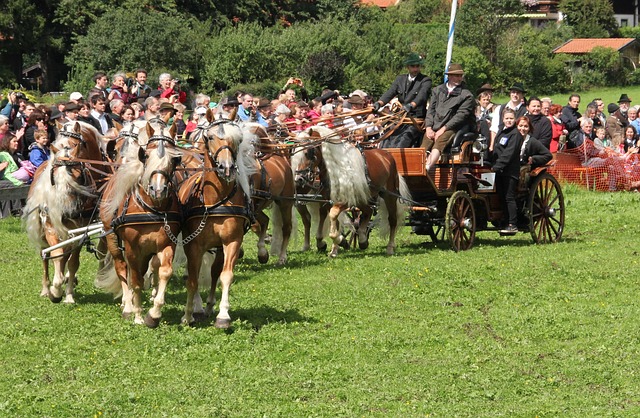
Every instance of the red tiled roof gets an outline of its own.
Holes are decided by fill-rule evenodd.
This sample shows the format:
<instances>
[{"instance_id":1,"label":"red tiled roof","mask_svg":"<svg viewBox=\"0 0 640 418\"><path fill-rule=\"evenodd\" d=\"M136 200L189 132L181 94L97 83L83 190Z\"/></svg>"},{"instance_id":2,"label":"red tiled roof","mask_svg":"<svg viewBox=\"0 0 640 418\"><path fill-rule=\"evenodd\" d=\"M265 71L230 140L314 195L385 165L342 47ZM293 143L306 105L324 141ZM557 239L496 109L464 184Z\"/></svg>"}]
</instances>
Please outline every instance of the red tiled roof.
<instances>
[{"instance_id":1,"label":"red tiled roof","mask_svg":"<svg viewBox=\"0 0 640 418\"><path fill-rule=\"evenodd\" d=\"M619 50L636 40L633 38L576 38L568 41L553 51L555 53L580 54L589 53L595 47L607 47Z\"/></svg>"},{"instance_id":2,"label":"red tiled roof","mask_svg":"<svg viewBox=\"0 0 640 418\"><path fill-rule=\"evenodd\" d=\"M361 3L367 5L377 6L381 8L385 8L396 5L400 1L398 0L361 0Z\"/></svg>"}]
</instances>

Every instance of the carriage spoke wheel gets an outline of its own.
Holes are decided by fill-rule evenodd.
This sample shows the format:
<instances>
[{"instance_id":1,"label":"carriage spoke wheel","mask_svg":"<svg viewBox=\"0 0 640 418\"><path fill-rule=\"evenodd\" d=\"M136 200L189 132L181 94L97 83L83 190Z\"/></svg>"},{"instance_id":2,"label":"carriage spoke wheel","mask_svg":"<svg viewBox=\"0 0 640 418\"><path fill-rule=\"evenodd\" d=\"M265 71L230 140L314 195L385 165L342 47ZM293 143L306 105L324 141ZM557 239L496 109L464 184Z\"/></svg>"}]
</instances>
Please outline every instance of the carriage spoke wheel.
<instances>
[{"instance_id":1,"label":"carriage spoke wheel","mask_svg":"<svg viewBox=\"0 0 640 418\"><path fill-rule=\"evenodd\" d=\"M445 226L446 230L445 233L450 243L452 249L457 252L467 250L471 248L475 239L476 225L475 212L472 200L466 192L462 191L456 191L450 198L447 207Z\"/></svg>"},{"instance_id":2,"label":"carriage spoke wheel","mask_svg":"<svg viewBox=\"0 0 640 418\"><path fill-rule=\"evenodd\" d=\"M431 239L433 243L438 243L444 241L445 235L445 228L443 224L439 223L432 223L429 228L428 233L428 234Z\"/></svg>"},{"instance_id":3,"label":"carriage spoke wheel","mask_svg":"<svg viewBox=\"0 0 640 418\"><path fill-rule=\"evenodd\" d=\"M560 186L556 179L551 175L547 173L543 173L535 178L531 186L528 206L529 220L530 224L529 227L532 238L535 243L549 243L559 241L563 233L565 218L565 212L564 197Z\"/></svg>"}]
</instances>

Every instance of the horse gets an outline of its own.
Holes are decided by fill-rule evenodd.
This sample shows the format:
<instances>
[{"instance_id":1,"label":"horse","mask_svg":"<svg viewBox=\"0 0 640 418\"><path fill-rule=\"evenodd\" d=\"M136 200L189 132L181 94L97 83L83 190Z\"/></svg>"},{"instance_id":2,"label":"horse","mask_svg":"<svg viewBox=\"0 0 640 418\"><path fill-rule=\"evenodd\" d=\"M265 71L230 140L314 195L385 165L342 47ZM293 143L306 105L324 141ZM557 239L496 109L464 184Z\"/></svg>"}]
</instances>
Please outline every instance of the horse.
<instances>
[{"instance_id":1,"label":"horse","mask_svg":"<svg viewBox=\"0 0 640 418\"><path fill-rule=\"evenodd\" d=\"M256 220L252 228L258 237L258 259L260 263L268 263L269 253L266 249L265 242L269 222L269 218L263 211L272 204L273 234L271 244L271 253L279 256L277 264L282 265L287 262L287 250L292 228L292 215L294 202L295 186L291 165L286 157L275 152L271 141L264 127L256 123L244 123L241 128L247 130L250 134L258 139L257 146L259 150L257 160L256 173L252 177L253 192L252 196L254 213Z\"/></svg>"},{"instance_id":2,"label":"horse","mask_svg":"<svg viewBox=\"0 0 640 418\"><path fill-rule=\"evenodd\" d=\"M60 127L56 138L51 146L52 156L47 163L38 169L30 188L23 216L23 221L30 242L40 250L61 243L69 237L69 230L88 225L94 217L101 184L109 173L107 169L98 170L94 166L106 160L106 140L93 126L80 122L68 122ZM48 258L43 257L43 272L41 296L48 296L52 302L59 303L62 299L62 287L66 280L65 303L75 303L74 292L77 271L79 267L79 254L81 246L68 244L50 252L49 258L53 259L54 270L53 283L49 281L49 269Z\"/></svg>"},{"instance_id":3,"label":"horse","mask_svg":"<svg viewBox=\"0 0 640 418\"><path fill-rule=\"evenodd\" d=\"M167 129L166 124L149 122L138 135L138 147L131 146L121 155L126 161L106 185L100 205L100 216L104 229L111 232L106 236L107 246L114 262L105 267L110 271L102 270L96 279L96 285L104 289L122 289L123 299L123 316L128 317L133 311L135 324L144 324L153 329L159 325L168 282L173 273L172 263L181 223L181 215L175 186L172 180L174 171L181 159L181 153L175 144L176 124ZM153 301L154 305L143 319L141 302L145 273L149 266L149 262L158 280L158 288Z\"/></svg>"},{"instance_id":4,"label":"horse","mask_svg":"<svg viewBox=\"0 0 640 418\"><path fill-rule=\"evenodd\" d=\"M360 250L368 248L369 222L373 215L373 204L379 202L380 234L389 238L386 248L386 255L393 255L395 251L395 237L399 219L402 219L405 208L403 204L399 204L398 199L410 199L410 193L403 178L398 173L395 161L388 152L378 149L359 149L344 140L335 132L329 128L317 125L298 134L298 140L318 140L318 146L309 148L306 152L299 153L296 164L292 164L297 173L296 182L300 177L300 173L311 167L317 166L320 174L320 180L324 187L324 197L333 202L328 215L330 226L329 237L334 241L329 256L336 257L340 246L345 244L346 239L341 233L338 217L344 211L352 207L358 208L361 212L357 231ZM317 240L321 237L323 217L320 217Z\"/></svg>"},{"instance_id":5,"label":"horse","mask_svg":"<svg viewBox=\"0 0 640 418\"><path fill-rule=\"evenodd\" d=\"M187 299L182 320L184 324L194 323L194 298L198 290L198 280L203 256L210 248L216 248L216 254L211 269L211 286L205 314L210 315L214 309L216 283L220 280L222 288L219 310L215 323L216 328L229 328L231 324L229 313L229 290L233 280L233 270L239 255L246 228L252 223L249 211L251 191L249 180L255 169L255 151L248 133L243 133L239 126L230 120L222 119L211 123L206 132L206 149L203 170L186 179L179 188L178 195L181 205L185 208L182 229L184 249L187 259Z\"/></svg>"}]
</instances>

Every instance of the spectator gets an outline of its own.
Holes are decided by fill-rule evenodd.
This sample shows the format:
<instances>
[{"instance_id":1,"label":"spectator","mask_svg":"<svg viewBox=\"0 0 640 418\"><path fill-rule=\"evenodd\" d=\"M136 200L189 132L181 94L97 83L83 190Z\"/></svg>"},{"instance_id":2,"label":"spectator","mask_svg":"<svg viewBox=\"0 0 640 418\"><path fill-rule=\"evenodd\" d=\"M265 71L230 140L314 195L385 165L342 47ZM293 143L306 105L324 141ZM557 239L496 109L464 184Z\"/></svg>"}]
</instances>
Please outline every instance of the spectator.
<instances>
[{"instance_id":1,"label":"spectator","mask_svg":"<svg viewBox=\"0 0 640 418\"><path fill-rule=\"evenodd\" d=\"M144 120L144 105L138 102L133 102L129 105L134 111L134 120Z\"/></svg>"},{"instance_id":2,"label":"spectator","mask_svg":"<svg viewBox=\"0 0 640 418\"><path fill-rule=\"evenodd\" d=\"M560 115L563 107L557 104L552 104L549 110L549 114L548 118L550 121L552 128L552 138L549 149L553 153L557 152L561 145L563 145L566 140L567 132L560 118ZM561 141L561 136L565 140Z\"/></svg>"},{"instance_id":3,"label":"spectator","mask_svg":"<svg viewBox=\"0 0 640 418\"><path fill-rule=\"evenodd\" d=\"M257 123L268 129L272 125L272 121L271 117L272 113L271 106L271 102L265 98L261 98L258 103L256 117L257 115Z\"/></svg>"},{"instance_id":4,"label":"spectator","mask_svg":"<svg viewBox=\"0 0 640 418\"><path fill-rule=\"evenodd\" d=\"M446 82L438 86L433 90L427 115L425 119L426 132L421 145L430 153L427 159L426 166L427 170L431 169L439 160L441 154L452 141L457 131L469 127L470 132L475 130L475 100L473 95L466 87L463 80L464 72L461 64L450 64L445 74L448 78Z\"/></svg>"},{"instance_id":5,"label":"spectator","mask_svg":"<svg viewBox=\"0 0 640 418\"><path fill-rule=\"evenodd\" d=\"M13 122L13 130L17 131L24 126L26 126L28 120L31 114L36 108L35 104L29 101L22 101L19 105L19 110Z\"/></svg>"},{"instance_id":6,"label":"spectator","mask_svg":"<svg viewBox=\"0 0 640 418\"><path fill-rule=\"evenodd\" d=\"M321 121L323 121L319 123L330 128L334 127L333 121L334 115L334 105L331 103L327 103L321 107Z\"/></svg>"},{"instance_id":7,"label":"spectator","mask_svg":"<svg viewBox=\"0 0 640 418\"><path fill-rule=\"evenodd\" d=\"M619 111L619 118L625 127L629 125L628 115L628 111L630 107L631 100L627 94L621 94L619 101L618 99Z\"/></svg>"},{"instance_id":8,"label":"spectator","mask_svg":"<svg viewBox=\"0 0 640 418\"><path fill-rule=\"evenodd\" d=\"M507 107L502 114L503 119L500 125L503 126L494 138L496 139L493 154L493 162L491 170L496 173L495 181L497 193L500 197L504 214L503 225L499 231L501 235L514 235L518 232L517 225L517 212L516 193L520 172L520 155L522 147L523 138L519 131L515 125L515 110Z\"/></svg>"},{"instance_id":9,"label":"spectator","mask_svg":"<svg viewBox=\"0 0 640 418\"><path fill-rule=\"evenodd\" d=\"M19 100L18 93L13 91L8 94L6 103L0 111L0 115L6 116L9 122L13 118L18 111L19 107ZM0 92L0 99L2 98L2 94Z\"/></svg>"},{"instance_id":10,"label":"spectator","mask_svg":"<svg viewBox=\"0 0 640 418\"><path fill-rule=\"evenodd\" d=\"M317 119L321 117L321 115L322 101L320 97L317 97L312 100L311 104L311 108L307 114L307 116L313 124Z\"/></svg>"},{"instance_id":11,"label":"spectator","mask_svg":"<svg viewBox=\"0 0 640 418\"><path fill-rule=\"evenodd\" d=\"M84 101L84 98L82 94L78 92L72 92L69 97L69 101L78 104L82 101Z\"/></svg>"},{"instance_id":12,"label":"spectator","mask_svg":"<svg viewBox=\"0 0 640 418\"><path fill-rule=\"evenodd\" d=\"M549 149L534 137L534 127L527 116L524 116L519 118L516 122L517 129L523 137L523 143L521 148L520 163L522 165L530 165L532 169L543 166L553 159L553 157Z\"/></svg>"},{"instance_id":13,"label":"spectator","mask_svg":"<svg viewBox=\"0 0 640 418\"><path fill-rule=\"evenodd\" d=\"M207 108L203 106L197 106L194 110L189 121L186 125L184 134L186 139L189 139L190 135L196 128L200 122L202 117L203 119L207 113Z\"/></svg>"},{"instance_id":14,"label":"spectator","mask_svg":"<svg viewBox=\"0 0 640 418\"><path fill-rule=\"evenodd\" d=\"M91 109L88 103L81 103L79 106L77 118L78 121L86 123L92 126L100 132L101 127L95 119L91 117Z\"/></svg>"},{"instance_id":15,"label":"spectator","mask_svg":"<svg viewBox=\"0 0 640 418\"><path fill-rule=\"evenodd\" d=\"M171 99L172 96L176 96L177 101L183 104L186 103L186 93L180 90L180 80L176 78L171 78L171 75L168 73L164 73L159 76L159 83L160 85L158 89L161 91L160 97L162 98Z\"/></svg>"},{"instance_id":16,"label":"spectator","mask_svg":"<svg viewBox=\"0 0 640 418\"><path fill-rule=\"evenodd\" d=\"M206 108L209 108L211 101L210 96L200 93L196 96L195 101L195 107L202 106Z\"/></svg>"},{"instance_id":17,"label":"spectator","mask_svg":"<svg viewBox=\"0 0 640 418\"><path fill-rule=\"evenodd\" d=\"M21 156L26 159L30 158L29 157L29 149L31 144L35 142L34 134L36 130L47 130L47 123L45 118L45 114L39 109L35 109L30 115L24 133L23 142L21 150Z\"/></svg>"},{"instance_id":18,"label":"spectator","mask_svg":"<svg viewBox=\"0 0 640 418\"><path fill-rule=\"evenodd\" d=\"M176 129L176 134L178 137L182 137L186 128L186 125L184 119L184 114L186 107L180 103L176 103L174 106L175 109L174 122L172 122L176 124L177 131Z\"/></svg>"},{"instance_id":19,"label":"spectator","mask_svg":"<svg viewBox=\"0 0 640 418\"><path fill-rule=\"evenodd\" d=\"M237 107L239 106L239 102L235 96L229 96L223 99L220 103L218 108L217 117L219 119L230 119L232 111L237 111Z\"/></svg>"},{"instance_id":20,"label":"spectator","mask_svg":"<svg viewBox=\"0 0 640 418\"><path fill-rule=\"evenodd\" d=\"M136 102L142 104L149 96L152 90L150 86L146 84L147 76L146 70L140 68L135 71L135 82L130 86L129 104Z\"/></svg>"},{"instance_id":21,"label":"spectator","mask_svg":"<svg viewBox=\"0 0 640 418\"><path fill-rule=\"evenodd\" d=\"M606 137L606 130L604 127L600 127L596 129L595 130L595 138L593 141L595 146L599 149L610 148L610 142Z\"/></svg>"},{"instance_id":22,"label":"spectator","mask_svg":"<svg viewBox=\"0 0 640 418\"><path fill-rule=\"evenodd\" d=\"M116 122L121 125L123 124L122 114L124 110L125 105L125 101L119 98L111 100L110 104L111 110L110 116L112 121Z\"/></svg>"},{"instance_id":23,"label":"spectator","mask_svg":"<svg viewBox=\"0 0 640 418\"><path fill-rule=\"evenodd\" d=\"M97 123L93 126L99 126L99 132L103 135L107 135L108 131L114 127L113 122L110 115L106 113L106 102L103 98L98 95L94 95L91 99L91 105L92 109L90 113L91 118Z\"/></svg>"},{"instance_id":24,"label":"spectator","mask_svg":"<svg viewBox=\"0 0 640 418\"><path fill-rule=\"evenodd\" d=\"M529 99L527 106L527 114L528 118L527 123L531 124L530 130L536 133L535 138L544 146L550 150L553 133L552 126L550 120L541 113L542 101L537 97L534 96ZM521 121L520 117L517 121Z\"/></svg>"},{"instance_id":25,"label":"spectator","mask_svg":"<svg viewBox=\"0 0 640 418\"><path fill-rule=\"evenodd\" d=\"M503 119L503 114L506 109L514 110L516 119L526 114L526 108L524 96L526 92L522 83L515 82L511 87L509 91L510 99L507 103L496 107L491 119L491 141L489 146L489 150L492 151L494 146L495 138L497 134L502 128Z\"/></svg>"},{"instance_id":26,"label":"spectator","mask_svg":"<svg viewBox=\"0 0 640 418\"><path fill-rule=\"evenodd\" d=\"M623 141L624 137L624 130L625 126L623 121L623 117L620 111L620 107L614 103L610 103L607 107L607 109L610 115L606 120L605 126L607 133L607 137L611 142L611 148L618 150Z\"/></svg>"},{"instance_id":27,"label":"spectator","mask_svg":"<svg viewBox=\"0 0 640 418\"><path fill-rule=\"evenodd\" d=\"M638 117L638 106L633 106L635 107L630 107L627 113L629 124L629 125L634 127L636 131L636 132L640 132L640 120Z\"/></svg>"},{"instance_id":28,"label":"spectator","mask_svg":"<svg viewBox=\"0 0 640 418\"><path fill-rule=\"evenodd\" d=\"M130 101L128 90L126 83L126 75L120 72L115 74L112 78L112 84L109 90L108 101L111 107L111 102L115 99L121 100L123 105ZM111 109L111 113L114 113L113 109Z\"/></svg>"},{"instance_id":29,"label":"spectator","mask_svg":"<svg viewBox=\"0 0 640 418\"><path fill-rule=\"evenodd\" d=\"M274 126L275 130L275 136L277 140L284 141L288 140L289 134L289 130L285 121L291 113L291 109L284 104L279 104L275 112Z\"/></svg>"},{"instance_id":30,"label":"spectator","mask_svg":"<svg viewBox=\"0 0 640 418\"><path fill-rule=\"evenodd\" d=\"M541 99L541 114L546 117L549 115L549 111L552 104L553 104L551 98L546 97Z\"/></svg>"},{"instance_id":31,"label":"spectator","mask_svg":"<svg viewBox=\"0 0 640 418\"><path fill-rule=\"evenodd\" d=\"M591 139L592 130L593 126L593 121L589 118L581 118L579 124L580 122L580 129L576 131L570 132L568 141L567 145L569 149L576 148L580 147L584 143L586 139Z\"/></svg>"},{"instance_id":32,"label":"spectator","mask_svg":"<svg viewBox=\"0 0 640 418\"><path fill-rule=\"evenodd\" d=\"M0 186L19 186L28 183L33 175L34 169L30 162L24 160L18 151L20 138L12 133L7 133L2 140L0 144Z\"/></svg>"},{"instance_id":33,"label":"spectator","mask_svg":"<svg viewBox=\"0 0 640 418\"><path fill-rule=\"evenodd\" d=\"M145 101L144 105L145 107L144 117L146 120L150 120L158 116L158 111L160 107L160 102L158 98L153 96L149 96Z\"/></svg>"},{"instance_id":34,"label":"spectator","mask_svg":"<svg viewBox=\"0 0 640 418\"><path fill-rule=\"evenodd\" d=\"M136 119L135 115L135 111L131 105L126 105L123 107L122 116L122 122L123 126L125 126L131 123Z\"/></svg>"},{"instance_id":35,"label":"spectator","mask_svg":"<svg viewBox=\"0 0 640 418\"><path fill-rule=\"evenodd\" d=\"M175 113L175 109L173 104L169 102L162 102L160 105L158 113L160 118L165 121L165 123L169 124L170 119L172 118Z\"/></svg>"},{"instance_id":36,"label":"spectator","mask_svg":"<svg viewBox=\"0 0 640 418\"><path fill-rule=\"evenodd\" d=\"M296 91L291 87L298 87L300 91L300 96L303 101L308 101L309 99L308 94L304 86L303 81L299 78L290 77L287 81L283 88L279 93L278 99L280 99L282 103L288 105L291 103L296 102Z\"/></svg>"},{"instance_id":37,"label":"spectator","mask_svg":"<svg viewBox=\"0 0 640 418\"><path fill-rule=\"evenodd\" d=\"M34 133L34 137L35 141L31 145L29 149L29 161L37 168L49 159L50 154L49 145L49 139L47 131L41 130L36 130Z\"/></svg>"},{"instance_id":38,"label":"spectator","mask_svg":"<svg viewBox=\"0 0 640 418\"><path fill-rule=\"evenodd\" d=\"M431 93L432 80L421 73L421 67L424 63L424 58L416 53L412 53L407 56L403 62L409 73L397 76L388 90L381 96L377 102L373 103L373 109L374 113L391 101L396 97L409 117L418 118L425 118L427 114L426 105L430 97ZM412 124L403 124L395 130L394 134L380 144L382 148L400 148L416 146L422 141L423 132ZM335 114L339 114L337 110Z\"/></svg>"},{"instance_id":39,"label":"spectator","mask_svg":"<svg viewBox=\"0 0 640 418\"><path fill-rule=\"evenodd\" d=\"M4 136L9 132L9 119L8 117L4 115L0 115L0 142Z\"/></svg>"},{"instance_id":40,"label":"spectator","mask_svg":"<svg viewBox=\"0 0 640 418\"><path fill-rule=\"evenodd\" d=\"M60 121L63 123L74 121L78 120L78 112L80 107L75 103L73 102L69 102L65 104L64 114L64 118Z\"/></svg>"},{"instance_id":41,"label":"spectator","mask_svg":"<svg viewBox=\"0 0 640 418\"><path fill-rule=\"evenodd\" d=\"M601 122L600 118L597 117L597 107L596 103L592 102L587 105L584 116L582 117L586 117L591 119L593 123L592 138L590 139L595 139L595 130L600 127L604 127L604 126Z\"/></svg>"},{"instance_id":42,"label":"spectator","mask_svg":"<svg viewBox=\"0 0 640 418\"><path fill-rule=\"evenodd\" d=\"M600 121L601 122L597 125L600 126L605 126L606 121L606 117L604 114L604 103L602 99L600 98L596 98L591 101L596 105L596 116Z\"/></svg>"},{"instance_id":43,"label":"spectator","mask_svg":"<svg viewBox=\"0 0 640 418\"><path fill-rule=\"evenodd\" d=\"M106 110L106 105L109 100L109 94L106 89L108 82L108 78L105 72L96 72L93 78L96 85L89 91L88 96L89 101L92 103L92 99L96 96L101 97L104 101Z\"/></svg>"},{"instance_id":44,"label":"spectator","mask_svg":"<svg viewBox=\"0 0 640 418\"><path fill-rule=\"evenodd\" d=\"M582 117L578 110L580 102L580 96L577 94L572 94L569 99L568 103L562 110L561 116L560 118L565 126L565 128L569 133L569 135L576 131L580 131L580 124L579 119Z\"/></svg>"},{"instance_id":45,"label":"spectator","mask_svg":"<svg viewBox=\"0 0 640 418\"><path fill-rule=\"evenodd\" d=\"M253 97L250 93L245 93L242 97L242 99L238 108L237 117L240 121L246 122L250 121L253 117L254 112L253 101Z\"/></svg>"},{"instance_id":46,"label":"spectator","mask_svg":"<svg viewBox=\"0 0 640 418\"><path fill-rule=\"evenodd\" d=\"M493 90L492 86L489 84L484 84L477 92L477 103L476 112L477 132L485 138L490 138L491 136L490 130L492 114L495 106L492 102Z\"/></svg>"},{"instance_id":47,"label":"spectator","mask_svg":"<svg viewBox=\"0 0 640 418\"><path fill-rule=\"evenodd\" d=\"M637 132L634 127L630 125L625 128L625 134L622 146L621 152L628 153L629 149L638 147L638 137Z\"/></svg>"}]
</instances>

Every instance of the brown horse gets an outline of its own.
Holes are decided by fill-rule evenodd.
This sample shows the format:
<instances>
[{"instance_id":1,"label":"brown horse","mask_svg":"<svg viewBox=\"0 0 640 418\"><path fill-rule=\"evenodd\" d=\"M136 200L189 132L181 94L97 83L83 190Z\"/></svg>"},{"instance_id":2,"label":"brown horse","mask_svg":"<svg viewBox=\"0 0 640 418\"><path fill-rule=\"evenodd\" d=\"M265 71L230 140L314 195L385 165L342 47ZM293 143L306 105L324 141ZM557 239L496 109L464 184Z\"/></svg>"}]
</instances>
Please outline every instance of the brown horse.
<instances>
[{"instance_id":1,"label":"brown horse","mask_svg":"<svg viewBox=\"0 0 640 418\"><path fill-rule=\"evenodd\" d=\"M242 127L257 138L258 142L253 145L259 149L257 161L256 172L252 177L253 194L252 194L253 208L256 220L252 228L258 237L258 259L260 263L266 263L270 257L265 245L269 220L264 210L272 205L273 234L271 244L272 254L278 255L278 264L285 264L287 260L287 250L292 228L292 211L294 202L295 186L291 166L287 158L274 151L272 142L263 126L253 123L245 123Z\"/></svg>"},{"instance_id":2,"label":"brown horse","mask_svg":"<svg viewBox=\"0 0 640 418\"><path fill-rule=\"evenodd\" d=\"M187 300L182 323L189 324L194 322L194 297L198 290L198 281L203 255L211 248L217 248L215 259L211 268L211 288L207 302L206 314L212 314L215 302L215 289L219 277L222 287L219 311L214 325L219 328L228 328L232 322L229 313L229 290L233 280L233 269L238 257L246 228L251 222L248 209L250 196L249 178L255 166L255 160L252 156L253 151L244 150L244 146L250 146L250 139L243 140L243 133L238 125L228 120L219 120L210 125L206 133L206 151L203 171L186 179L180 187L178 194L181 203L185 209L182 233L184 248L187 259Z\"/></svg>"},{"instance_id":3,"label":"brown horse","mask_svg":"<svg viewBox=\"0 0 640 418\"><path fill-rule=\"evenodd\" d=\"M324 196L333 202L328 215L330 226L329 235L333 242L329 257L336 257L340 245L345 245L345 238L341 232L338 217L344 211L350 208L357 208L361 211L359 224L357 230L359 245L362 250L368 248L368 227L373 214L373 205L378 201L380 210L380 235L389 237L386 249L388 255L394 254L395 246L395 238L398 222L405 210L403 205L398 203L398 198L409 198L409 192L403 179L398 173L394 158L384 150L374 149L360 150L342 139L331 129L320 126L307 129L298 135L299 139L321 141L318 146L299 154L297 163L293 165L298 172L303 172L306 168L317 166L319 170L321 183L326 186ZM321 216L318 232L322 231L323 218Z\"/></svg>"},{"instance_id":4,"label":"brown horse","mask_svg":"<svg viewBox=\"0 0 640 418\"><path fill-rule=\"evenodd\" d=\"M181 157L181 153L174 143L176 131L175 124L169 129L162 123L149 123L139 135L139 142L146 145L138 147L130 147L126 155L127 163L122 165L105 187L100 207L100 216L104 230L113 230L106 237L108 249L112 257L117 280L122 288L125 318L132 311L134 315L134 323L154 328L159 325L167 284L173 272L172 264L181 222L181 215L175 187L172 181L173 172ZM158 289L153 301L154 305L143 320L141 304L145 273L150 262L155 275L158 279ZM105 288L114 288L106 282L115 275L106 275L105 280L95 280Z\"/></svg>"},{"instance_id":5,"label":"brown horse","mask_svg":"<svg viewBox=\"0 0 640 418\"><path fill-rule=\"evenodd\" d=\"M98 190L105 178L105 168L101 163L105 158L106 142L96 129L86 123L70 122L60 127L56 140L51 144L52 158L38 170L32 183L24 212L23 219L29 239L39 250L62 243L69 237L68 230L88 225L95 215L98 198ZM49 282L48 267L48 258L43 258L42 296L48 296L52 302L57 303L62 300L62 287L66 280L65 303L75 303L74 290L79 262L80 244L70 244L52 251L49 257L53 260L54 270L53 283Z\"/></svg>"}]
</instances>

